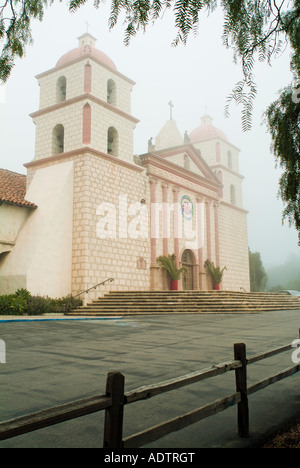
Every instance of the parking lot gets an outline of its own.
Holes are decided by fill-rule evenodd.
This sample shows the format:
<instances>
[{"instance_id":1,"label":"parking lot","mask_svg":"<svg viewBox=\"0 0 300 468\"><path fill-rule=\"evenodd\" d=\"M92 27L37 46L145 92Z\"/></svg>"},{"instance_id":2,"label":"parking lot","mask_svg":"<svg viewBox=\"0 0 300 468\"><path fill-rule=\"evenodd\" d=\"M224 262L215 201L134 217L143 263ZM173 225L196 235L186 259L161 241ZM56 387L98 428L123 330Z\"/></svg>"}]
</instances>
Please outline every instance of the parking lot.
<instances>
[{"instance_id":1,"label":"parking lot","mask_svg":"<svg viewBox=\"0 0 300 468\"><path fill-rule=\"evenodd\" d=\"M140 386L180 376L222 362L233 359L233 343L246 342L248 356L290 343L299 337L300 311L282 311L247 315L193 315L133 317L108 320L41 320L0 322L0 339L6 344L6 364L0 364L1 421L9 420L22 415L90 396L105 393L106 374L111 371L119 371L125 375L125 390L129 391ZM236 407L230 408L224 412L169 435L152 444L152 447L167 448L243 447L249 445L300 413L299 373L250 397L250 438L246 440L237 437ZM218 377L125 407L124 437L170 418L184 413L233 392L235 388L234 372L230 372L226 376ZM101 412L1 442L0 447L7 448L35 447L90 448L102 446L104 416ZM255 365L248 374L250 383L293 364L289 352Z\"/></svg>"}]
</instances>

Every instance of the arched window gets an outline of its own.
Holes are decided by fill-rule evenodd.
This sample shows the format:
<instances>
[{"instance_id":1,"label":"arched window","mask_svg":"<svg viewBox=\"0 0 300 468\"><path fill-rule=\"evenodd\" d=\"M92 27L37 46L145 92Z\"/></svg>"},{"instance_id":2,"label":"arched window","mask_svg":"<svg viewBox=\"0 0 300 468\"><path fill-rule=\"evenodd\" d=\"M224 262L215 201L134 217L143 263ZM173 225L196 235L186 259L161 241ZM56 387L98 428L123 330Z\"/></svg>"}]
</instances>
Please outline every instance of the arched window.
<instances>
[{"instance_id":1,"label":"arched window","mask_svg":"<svg viewBox=\"0 0 300 468\"><path fill-rule=\"evenodd\" d=\"M228 166L231 170L232 168L232 155L231 151L228 151L227 155L228 157Z\"/></svg>"},{"instance_id":2,"label":"arched window","mask_svg":"<svg viewBox=\"0 0 300 468\"><path fill-rule=\"evenodd\" d=\"M107 102L115 106L116 106L117 102L116 101L116 86L115 82L111 79L109 79L107 83Z\"/></svg>"},{"instance_id":3,"label":"arched window","mask_svg":"<svg viewBox=\"0 0 300 468\"><path fill-rule=\"evenodd\" d=\"M52 135L52 155L62 153L64 152L64 129L63 125L59 124L53 128Z\"/></svg>"},{"instance_id":4,"label":"arched window","mask_svg":"<svg viewBox=\"0 0 300 468\"><path fill-rule=\"evenodd\" d=\"M182 259L181 260L183 264L192 265L193 265L193 258L192 253L189 249L185 249L182 255Z\"/></svg>"},{"instance_id":5,"label":"arched window","mask_svg":"<svg viewBox=\"0 0 300 468\"><path fill-rule=\"evenodd\" d=\"M107 138L107 153L110 155L114 156L118 156L118 134L117 130L113 127L111 127L108 129Z\"/></svg>"},{"instance_id":6,"label":"arched window","mask_svg":"<svg viewBox=\"0 0 300 468\"><path fill-rule=\"evenodd\" d=\"M66 100L66 78L65 76L61 76L57 81L56 86L56 102L58 103Z\"/></svg>"},{"instance_id":7,"label":"arched window","mask_svg":"<svg viewBox=\"0 0 300 468\"><path fill-rule=\"evenodd\" d=\"M230 187L230 201L232 205L235 205L236 203L236 192L235 187L236 186L232 185Z\"/></svg>"}]
</instances>

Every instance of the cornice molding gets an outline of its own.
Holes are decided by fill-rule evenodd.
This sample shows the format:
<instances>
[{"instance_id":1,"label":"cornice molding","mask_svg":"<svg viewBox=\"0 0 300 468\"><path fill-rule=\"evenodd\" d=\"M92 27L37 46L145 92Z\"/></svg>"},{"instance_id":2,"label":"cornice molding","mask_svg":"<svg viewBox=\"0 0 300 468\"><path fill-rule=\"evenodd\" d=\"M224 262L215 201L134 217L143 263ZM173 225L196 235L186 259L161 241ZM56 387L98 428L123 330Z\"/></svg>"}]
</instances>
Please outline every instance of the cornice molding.
<instances>
[{"instance_id":1,"label":"cornice molding","mask_svg":"<svg viewBox=\"0 0 300 468\"><path fill-rule=\"evenodd\" d=\"M118 71L110 67L99 60L98 60L91 54L87 53L71 61L66 64L63 64L57 67L55 67L39 74L34 78L39 79L43 77L58 71L60 71L81 61L91 60L98 64L99 65L123 79L134 85L137 83Z\"/></svg>"},{"instance_id":2,"label":"cornice molding","mask_svg":"<svg viewBox=\"0 0 300 468\"><path fill-rule=\"evenodd\" d=\"M129 120L130 120L136 124L140 121L131 115L120 109L94 96L90 93L84 93L84 94L53 105L37 111L30 114L30 117L34 119L35 118L43 115L63 108L82 101L91 101L102 106L103 107Z\"/></svg>"},{"instance_id":3,"label":"cornice molding","mask_svg":"<svg viewBox=\"0 0 300 468\"><path fill-rule=\"evenodd\" d=\"M238 178L244 179L245 177L238 172L235 171L224 165L220 163L219 164L215 164L210 166L212 170L213 169L217 169L224 170L235 176L240 177Z\"/></svg>"},{"instance_id":4,"label":"cornice molding","mask_svg":"<svg viewBox=\"0 0 300 468\"><path fill-rule=\"evenodd\" d=\"M188 182L192 182L196 184L199 184L217 193L221 186L223 186L217 179L214 181L194 173L174 163L160 157L154 154L147 154L143 156L143 165L148 167L153 166L163 170L169 173L180 177ZM155 177L159 177L156 173Z\"/></svg>"},{"instance_id":5,"label":"cornice molding","mask_svg":"<svg viewBox=\"0 0 300 468\"><path fill-rule=\"evenodd\" d=\"M27 168L36 168L39 166L47 165L50 163L60 161L64 161L81 155L88 154L105 159L113 163L130 169L140 173L144 171L144 168L140 167L118 158L99 151L93 149L89 147L84 147L64 153L57 154L52 156L32 161L23 165Z\"/></svg>"}]
</instances>

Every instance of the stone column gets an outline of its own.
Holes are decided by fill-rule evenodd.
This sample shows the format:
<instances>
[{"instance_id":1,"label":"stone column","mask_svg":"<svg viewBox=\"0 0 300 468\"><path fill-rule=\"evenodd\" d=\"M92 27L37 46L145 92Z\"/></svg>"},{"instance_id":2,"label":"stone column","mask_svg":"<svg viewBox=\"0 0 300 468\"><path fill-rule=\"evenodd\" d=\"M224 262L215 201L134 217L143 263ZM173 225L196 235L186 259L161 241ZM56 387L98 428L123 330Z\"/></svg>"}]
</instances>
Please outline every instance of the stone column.
<instances>
[{"instance_id":1,"label":"stone column","mask_svg":"<svg viewBox=\"0 0 300 468\"><path fill-rule=\"evenodd\" d=\"M216 266L219 266L220 259L219 254L219 201L218 203L217 201L213 203L214 209L215 230L215 252L216 260L215 258L216 264Z\"/></svg>"},{"instance_id":2,"label":"stone column","mask_svg":"<svg viewBox=\"0 0 300 468\"><path fill-rule=\"evenodd\" d=\"M178 196L179 190L177 187L173 187L172 192L173 190L173 209L174 207L173 214L173 227L174 249L174 253L176 257L176 262L178 268L180 260L179 257L179 239L180 235L179 228L179 221L180 223L179 213Z\"/></svg>"},{"instance_id":3,"label":"stone column","mask_svg":"<svg viewBox=\"0 0 300 468\"><path fill-rule=\"evenodd\" d=\"M157 231L156 220L156 189L157 181L151 178L149 181L150 183L150 231L151 253L150 278L150 289L153 290L157 289L158 279L159 268L156 262L157 254L156 247Z\"/></svg>"},{"instance_id":4,"label":"stone column","mask_svg":"<svg viewBox=\"0 0 300 468\"><path fill-rule=\"evenodd\" d=\"M209 199L205 199L205 209L206 229L206 233L207 253L207 259L210 260L211 260L211 212L210 214L211 206L211 200Z\"/></svg>"},{"instance_id":5,"label":"stone column","mask_svg":"<svg viewBox=\"0 0 300 468\"><path fill-rule=\"evenodd\" d=\"M169 226L169 222L170 212L168 204L168 184L162 184L162 193L163 211L162 222L163 248L163 254L164 256L168 256L169 252L168 253L168 248Z\"/></svg>"},{"instance_id":6,"label":"stone column","mask_svg":"<svg viewBox=\"0 0 300 468\"><path fill-rule=\"evenodd\" d=\"M204 219L205 215L204 210L204 201L202 197L197 197L196 202L197 200L197 226L198 248L198 253L199 275L199 290L205 289L206 285L206 281L205 277L206 273L204 267L203 249L204 245L204 237L205 239L204 230Z\"/></svg>"}]
</instances>

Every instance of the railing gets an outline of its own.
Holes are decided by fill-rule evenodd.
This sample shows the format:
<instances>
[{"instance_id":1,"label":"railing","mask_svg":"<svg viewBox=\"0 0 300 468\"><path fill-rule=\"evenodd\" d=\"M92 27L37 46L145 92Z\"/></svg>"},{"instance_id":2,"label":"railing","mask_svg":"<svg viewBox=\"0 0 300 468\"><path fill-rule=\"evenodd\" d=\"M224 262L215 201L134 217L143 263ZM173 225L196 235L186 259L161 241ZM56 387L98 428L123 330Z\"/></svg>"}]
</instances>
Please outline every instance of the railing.
<instances>
[{"instance_id":1,"label":"railing","mask_svg":"<svg viewBox=\"0 0 300 468\"><path fill-rule=\"evenodd\" d=\"M181 429L201 420L218 413L236 404L238 416L238 433L240 437L249 437L249 417L248 396L268 386L299 372L300 365L293 366L247 387L247 366L254 363L286 351L291 350L294 346L290 344L247 358L246 353L246 347L244 343L234 344L234 357L232 361L214 365L209 368L155 384L141 387L129 392L124 393L124 376L120 373L109 373L107 377L105 394L76 401L15 419L0 423L0 440L4 440L69 420L100 411L105 410L104 433L103 448L137 448L155 441L168 434ZM160 394L210 378L224 374L230 371L235 371L235 391L231 394L219 399L178 417L169 420L123 439L123 414L124 406L142 400L148 399Z\"/></svg>"},{"instance_id":2,"label":"railing","mask_svg":"<svg viewBox=\"0 0 300 468\"><path fill-rule=\"evenodd\" d=\"M97 289L98 286L103 285L107 282L110 281L108 282L113 282L114 280L114 278L107 278L107 279L87 289L74 296L71 297L75 298L78 297L82 294L86 293L93 289Z\"/></svg>"}]
</instances>

